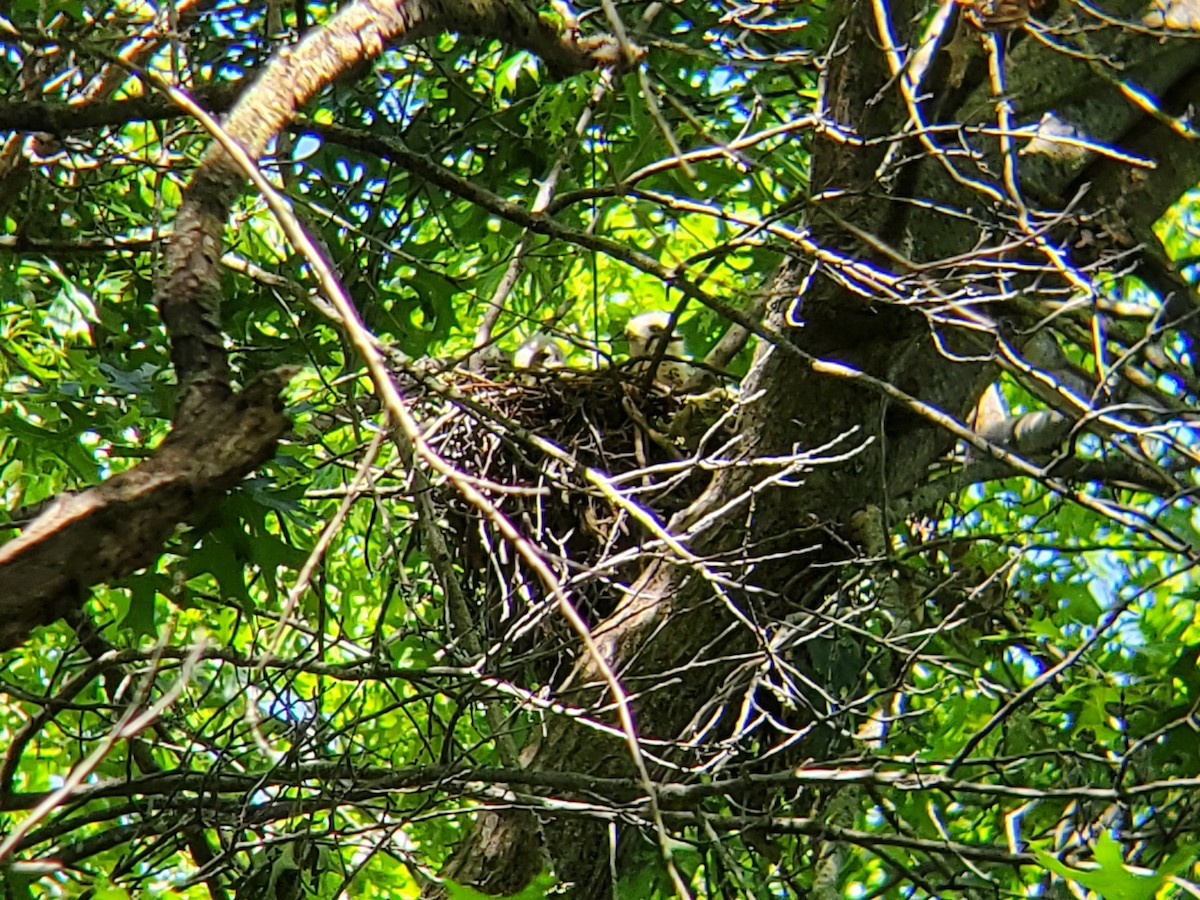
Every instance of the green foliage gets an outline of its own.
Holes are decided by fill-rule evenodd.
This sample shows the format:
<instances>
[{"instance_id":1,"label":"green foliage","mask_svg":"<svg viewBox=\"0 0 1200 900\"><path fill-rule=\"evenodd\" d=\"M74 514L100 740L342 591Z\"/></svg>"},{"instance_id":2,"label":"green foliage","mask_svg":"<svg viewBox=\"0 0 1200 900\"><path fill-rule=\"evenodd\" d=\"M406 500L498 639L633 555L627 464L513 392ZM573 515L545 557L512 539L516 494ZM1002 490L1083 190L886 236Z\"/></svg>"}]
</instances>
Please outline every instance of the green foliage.
<instances>
[{"instance_id":1,"label":"green foliage","mask_svg":"<svg viewBox=\"0 0 1200 900\"><path fill-rule=\"evenodd\" d=\"M1125 864L1121 847L1110 835L1104 834L1097 839L1095 847L1096 867L1085 870L1066 865L1048 853L1038 852L1037 857L1049 870L1091 891L1102 900L1149 900L1160 895L1160 891L1173 882L1172 875L1188 866L1194 858L1194 852L1182 850L1156 872L1134 872Z\"/></svg>"},{"instance_id":2,"label":"green foliage","mask_svg":"<svg viewBox=\"0 0 1200 900\"><path fill-rule=\"evenodd\" d=\"M0 685L0 748L14 764L2 771L0 839L29 823L20 859L70 860L49 875L4 870L4 896L205 896L211 871L240 896L415 897L463 838L481 804L534 808L539 816L595 811L636 843L618 885L623 898L670 896L673 889L643 796L522 784L494 773L547 734L551 715L583 717L573 692L554 693L586 655L538 579L437 474L422 488L408 456L389 440L353 491L367 447L386 422L351 345L310 299L312 276L258 196L241 196L228 223L221 312L239 385L280 364L304 367L287 396L294 425L273 459L206 517L180 528L150 567L85 598L101 647L60 621L7 655ZM729 778L730 789L667 805L673 864L699 897L800 896L815 891L821 861L838 852L837 889L852 897L1020 896L1072 885L1110 900L1168 896L1197 875L1193 778L1200 777L1200 594L1189 555L1168 551L1150 526L1198 548L1193 486L1171 493L1087 477L1065 464L1126 458L1187 483L1196 440L1185 415L1164 435L1152 429L1073 435L1070 458L1044 460L1047 478L1007 477L958 488L917 510L883 497L887 549L860 559L841 522L787 522L846 552L821 561L821 585L782 599L744 592L738 612L764 639L714 686L701 659L632 689L639 702L703 692L706 745L650 746L654 776L689 787ZM496 301L503 307L491 336L505 355L543 327L566 339L568 365L589 374L626 360L625 324L644 310L683 307L678 328L697 357L718 342L728 323L628 257L634 250L739 309L765 289L808 231L779 210L808 194L813 132L788 127L817 109L818 51L838 28L823 1L747 11L687 1L626 9L649 63L608 87L596 72L553 82L537 58L494 41L444 36L389 50L365 77L326 88L262 164L325 248L363 319L397 366L428 372L466 360ZM0 204L11 243L0 247L0 538L9 539L34 507L66 490L83 490L143 461L166 436L176 397L166 338L153 303L163 237L209 138L187 118L124 122L118 100L150 93L134 73L96 103L112 105L111 122L71 130L60 156L28 166L19 202ZM74 0L13 0L2 13L22 31L0 58L0 82L18 105L25 57L51 60L37 97L67 101L148 23L139 8ZM563 500L570 521L548 524L567 463L540 459L536 478L514 464L496 504L567 577L622 597L637 575L620 556L608 569L570 555L592 531L662 551L629 515L598 495ZM216 3L172 26L137 65L205 89L246 83L299 24L289 3L277 28L267 3ZM601 404L567 403L545 419L511 374L488 370L457 381L457 396L425 396L415 375L397 375L433 446L454 464L537 456L509 430L462 413L499 382L506 414L552 428ZM1143 300L1155 316L1111 316L1109 334L1126 349L1153 341L1181 374L1156 380L1163 395L1192 410L1189 339L1158 324L1162 298L1115 266L1089 303ZM1158 225L1166 253L1189 278L1196 266L1198 196L1189 194ZM475 618L465 630L446 590L417 490L440 502L434 532L451 542ZM30 809L107 740L108 748L68 801L37 822ZM1061 340L1071 363L1090 374L1112 364L1073 317ZM549 219L571 239L526 230L503 214L505 202L528 211L553 178ZM1009 370L1000 384L1012 412L1048 408L1029 380ZM433 180L380 142L386 139L474 187ZM139 734L112 735L122 713L165 702ZM548 897L565 888L544 872L517 897ZM950 479L974 461L957 452L929 476ZM327 19L337 3L303 3L309 28ZM582 9L585 34L606 28L600 8ZM732 470L745 461L734 444L712 470ZM749 369L753 342L727 368L739 377ZM977 861L962 849L987 848L1013 858ZM446 881L450 898L481 898L473 888ZM626 455L645 464L649 430ZM889 411L873 405L864 435ZM207 648L189 669L187 647Z\"/></svg>"}]
</instances>

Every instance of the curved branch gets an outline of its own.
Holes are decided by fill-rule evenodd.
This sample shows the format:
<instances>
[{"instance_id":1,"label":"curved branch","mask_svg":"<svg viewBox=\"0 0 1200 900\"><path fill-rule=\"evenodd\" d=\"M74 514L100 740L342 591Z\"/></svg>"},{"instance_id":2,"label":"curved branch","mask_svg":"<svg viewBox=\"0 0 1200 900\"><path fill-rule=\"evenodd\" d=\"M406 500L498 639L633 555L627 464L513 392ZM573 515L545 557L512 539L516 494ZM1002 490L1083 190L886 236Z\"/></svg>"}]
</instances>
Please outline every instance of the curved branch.
<instances>
[{"instance_id":1,"label":"curved branch","mask_svg":"<svg viewBox=\"0 0 1200 900\"><path fill-rule=\"evenodd\" d=\"M250 472L270 458L287 425L278 395L294 372L280 369L234 394L220 315L220 263L227 212L245 182L242 170L219 143L213 143L187 187L167 251L167 271L155 297L172 344L172 358L182 395L170 435L150 460L76 496L61 496L22 535L0 548L0 650L18 645L35 626L48 623L78 606L87 587L117 579L151 562L176 524L193 521ZM438 0L355 0L294 47L277 53L224 119L222 130L254 160L293 118L299 107L340 74L379 55L391 41L412 39L446 30L492 36L534 51L558 74L617 63L618 53L613 39L559 32L519 0L461 3Z\"/></svg>"}]
</instances>

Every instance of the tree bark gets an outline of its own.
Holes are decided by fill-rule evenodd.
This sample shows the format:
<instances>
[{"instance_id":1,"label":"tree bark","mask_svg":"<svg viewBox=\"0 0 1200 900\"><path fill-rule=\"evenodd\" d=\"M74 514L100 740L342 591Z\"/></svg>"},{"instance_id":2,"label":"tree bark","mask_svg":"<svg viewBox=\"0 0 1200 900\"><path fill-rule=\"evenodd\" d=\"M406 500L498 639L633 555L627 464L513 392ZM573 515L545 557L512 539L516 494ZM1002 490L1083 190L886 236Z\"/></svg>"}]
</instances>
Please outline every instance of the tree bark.
<instances>
[{"instance_id":1,"label":"tree bark","mask_svg":"<svg viewBox=\"0 0 1200 900\"><path fill-rule=\"evenodd\" d=\"M156 293L157 304L172 344L172 360L180 387L180 399L170 435L149 460L79 495L58 498L17 538L0 548L0 650L18 646L35 626L51 623L82 603L88 587L121 578L152 562L177 524L196 520L247 474L270 458L286 426L278 395L286 383L285 372L271 372L234 394L222 327L219 265L228 210L247 178L220 143L214 142L186 189L167 250L167 271ZM462 3L433 0L355 0L294 47L276 54L223 120L222 130L254 160L293 118L300 107L343 72L377 57L389 43L450 30L505 39L539 54L555 72L564 74L620 61L616 41L605 36L583 38L541 21L533 8L517 0Z\"/></svg>"},{"instance_id":2,"label":"tree bark","mask_svg":"<svg viewBox=\"0 0 1200 900\"><path fill-rule=\"evenodd\" d=\"M901 498L927 480L929 467L952 447L955 436L856 377L840 377L813 360L828 361L878 379L963 422L996 374L989 360L996 334L937 319L918 306L863 297L820 271L799 298L800 273L788 265L775 277L768 319L801 354L763 341L741 390L749 400L741 414L746 458L782 458L800 449L858 450L838 463L814 463L786 487L756 485L762 470L733 466L717 473L702 499L671 523L696 559L723 560L721 589L686 561L653 563L597 633L606 657L635 703L639 736L682 765L694 761L685 747L746 654L762 650L761 636L745 624L760 612L777 618L818 603L828 566L854 558L865 515L882 534L890 524L886 498ZM892 179L893 194L881 196L883 159L909 116L881 52L871 3L846 0L833 5L830 48L821 102L832 136L814 142L808 222L820 245L893 274L920 281L921 266L969 252L987 236L944 214L946 207L979 212L981 197L950 176L940 160L925 158ZM1097 177L1097 194L1120 209L1126 233L1146 241L1165 206L1200 179L1200 155L1181 138L1164 125L1150 129L1163 143L1136 138L1130 143L1161 163L1152 175L1105 157L1047 166L1037 157L1023 161L1040 204L1066 210L1086 176ZM1114 142L1147 126L1147 115L1120 100L1106 73L1030 39L1008 51L1009 89L1026 121L1048 110L1063 110L1097 142ZM529 839L539 825L530 811L500 810L484 813L443 873L456 880L511 893L531 869ZM573 897L598 900L612 896L606 821L566 817L542 822L548 856L559 878L574 884ZM547 721L543 738L525 754L533 769L629 778L633 770L627 747L564 716ZM1113 28L1093 39L1101 49L1123 59L1142 84L1168 97L1186 96L1200 61L1200 47L1184 41L1163 55L1153 38ZM982 72L942 119L966 126L994 122L996 102ZM580 708L611 702L594 662L584 660L564 688L563 699ZM798 756L820 759L838 751L833 731L817 727L797 749ZM894 29L918 19L914 3L887 3ZM909 271L880 247L905 247ZM979 169L1000 172L1004 160L993 152ZM947 284L960 273L949 266L929 276ZM1019 316L1019 310L1001 304L986 317ZM914 208L911 199L932 200L939 209ZM899 44L910 47L919 35L899 33ZM1132 15L1136 5L1124 3L1112 13ZM816 676L821 667L802 659L800 666Z\"/></svg>"}]
</instances>

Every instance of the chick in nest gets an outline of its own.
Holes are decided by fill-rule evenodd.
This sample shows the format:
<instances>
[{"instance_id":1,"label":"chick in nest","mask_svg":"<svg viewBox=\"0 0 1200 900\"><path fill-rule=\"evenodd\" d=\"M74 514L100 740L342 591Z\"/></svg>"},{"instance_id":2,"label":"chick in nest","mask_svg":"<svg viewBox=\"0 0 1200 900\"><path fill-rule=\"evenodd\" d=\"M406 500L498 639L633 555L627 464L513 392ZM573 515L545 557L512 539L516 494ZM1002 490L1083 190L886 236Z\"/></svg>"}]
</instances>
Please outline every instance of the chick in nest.
<instances>
[{"instance_id":1,"label":"chick in nest","mask_svg":"<svg viewBox=\"0 0 1200 900\"><path fill-rule=\"evenodd\" d=\"M662 351L662 356L653 377L653 383L668 392L679 392L689 385L697 373L696 368L687 362L688 354L682 336L670 329L670 314L662 310L653 310L639 315L629 320L624 332L629 341L630 359L651 361ZM665 341L665 350L661 348Z\"/></svg>"},{"instance_id":2,"label":"chick in nest","mask_svg":"<svg viewBox=\"0 0 1200 900\"><path fill-rule=\"evenodd\" d=\"M565 348L560 340L542 332L537 332L529 337L513 354L512 363L514 370L545 370L562 368L565 364Z\"/></svg>"}]
</instances>

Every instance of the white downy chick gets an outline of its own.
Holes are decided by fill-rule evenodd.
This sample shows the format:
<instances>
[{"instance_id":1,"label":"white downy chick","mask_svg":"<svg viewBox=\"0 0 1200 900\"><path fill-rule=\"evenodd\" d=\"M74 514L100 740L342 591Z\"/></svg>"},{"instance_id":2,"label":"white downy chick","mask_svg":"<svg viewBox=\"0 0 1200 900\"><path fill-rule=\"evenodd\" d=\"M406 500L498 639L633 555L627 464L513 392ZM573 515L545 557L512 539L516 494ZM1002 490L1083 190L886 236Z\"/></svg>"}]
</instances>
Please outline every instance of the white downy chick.
<instances>
[{"instance_id":1,"label":"white downy chick","mask_svg":"<svg viewBox=\"0 0 1200 900\"><path fill-rule=\"evenodd\" d=\"M652 360L659 352L661 344L666 340L666 347L653 379L655 384L669 392L680 390L691 381L697 369L685 361L688 356L683 337L677 333L669 333L671 315L663 310L653 310L631 318L625 329L630 349L630 358Z\"/></svg>"},{"instance_id":2,"label":"white downy chick","mask_svg":"<svg viewBox=\"0 0 1200 900\"><path fill-rule=\"evenodd\" d=\"M543 332L535 332L513 353L512 364L514 369L523 370L545 370L562 368L565 363L565 352L561 341Z\"/></svg>"}]
</instances>

